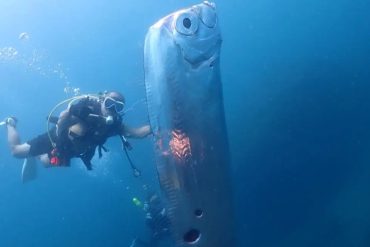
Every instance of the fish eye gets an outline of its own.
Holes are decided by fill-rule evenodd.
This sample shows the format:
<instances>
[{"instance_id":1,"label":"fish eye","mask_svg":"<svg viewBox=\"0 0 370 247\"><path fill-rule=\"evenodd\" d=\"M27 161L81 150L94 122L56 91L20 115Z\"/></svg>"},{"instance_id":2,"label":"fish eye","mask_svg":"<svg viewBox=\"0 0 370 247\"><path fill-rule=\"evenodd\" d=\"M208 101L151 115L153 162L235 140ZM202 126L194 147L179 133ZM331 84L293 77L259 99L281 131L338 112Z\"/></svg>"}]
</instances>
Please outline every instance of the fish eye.
<instances>
[{"instance_id":1,"label":"fish eye","mask_svg":"<svg viewBox=\"0 0 370 247\"><path fill-rule=\"evenodd\" d=\"M185 35L191 35L195 34L198 29L198 18L194 13L188 12L184 12L179 15L176 20L175 27L178 33Z\"/></svg>"},{"instance_id":2,"label":"fish eye","mask_svg":"<svg viewBox=\"0 0 370 247\"><path fill-rule=\"evenodd\" d=\"M203 24L210 28L214 28L217 23L217 16L216 12L215 5L210 3L204 2L202 8L200 8L200 17Z\"/></svg>"}]
</instances>

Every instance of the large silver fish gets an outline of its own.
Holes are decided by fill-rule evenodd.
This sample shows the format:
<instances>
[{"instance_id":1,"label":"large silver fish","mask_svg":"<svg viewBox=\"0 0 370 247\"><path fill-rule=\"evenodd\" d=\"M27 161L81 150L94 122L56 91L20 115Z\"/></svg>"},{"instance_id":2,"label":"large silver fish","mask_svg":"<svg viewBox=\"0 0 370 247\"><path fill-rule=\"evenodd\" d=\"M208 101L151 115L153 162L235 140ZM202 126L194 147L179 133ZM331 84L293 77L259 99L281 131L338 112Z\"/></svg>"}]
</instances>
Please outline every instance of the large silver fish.
<instances>
[{"instance_id":1,"label":"large silver fish","mask_svg":"<svg viewBox=\"0 0 370 247\"><path fill-rule=\"evenodd\" d=\"M219 67L220 49L222 41L214 3L207 1L187 9L180 10L165 17L150 27L146 37L144 50L145 66L145 81L150 124L155 136L155 145L156 165L161 187L166 199L167 210L171 223L171 232L176 246L223 247L234 247L233 215L231 186L229 174L230 164L229 151L223 105L222 87Z\"/></svg>"}]
</instances>

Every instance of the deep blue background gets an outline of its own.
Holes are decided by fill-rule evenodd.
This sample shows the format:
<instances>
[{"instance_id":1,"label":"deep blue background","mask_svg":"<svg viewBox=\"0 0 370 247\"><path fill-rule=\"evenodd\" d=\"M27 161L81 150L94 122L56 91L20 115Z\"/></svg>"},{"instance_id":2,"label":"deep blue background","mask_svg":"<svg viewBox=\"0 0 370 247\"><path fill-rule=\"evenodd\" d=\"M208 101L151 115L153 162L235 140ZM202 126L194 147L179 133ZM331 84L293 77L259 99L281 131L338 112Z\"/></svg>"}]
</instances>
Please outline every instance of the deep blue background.
<instances>
[{"instance_id":1,"label":"deep blue background","mask_svg":"<svg viewBox=\"0 0 370 247\"><path fill-rule=\"evenodd\" d=\"M233 165L232 170L239 246L269 247L282 246L370 246L370 121L369 115L370 73L370 3L366 0L305 0L301 1L287 0L234 1L218 0L217 4L224 41L222 51L222 70L225 106ZM124 118L131 126L147 123L145 104L141 103L145 96L143 80L143 41L148 27L160 18L176 9L197 3L193 1L166 0L137 2L133 1L27 1L5 0L0 2L0 52L12 47L19 52L13 58L0 54L0 116L16 115L19 119L19 130L24 141L46 130L45 117L56 103L66 98L63 90L67 83L85 93L113 89L121 91L125 94L129 106L139 102ZM128 246L136 235L144 233L143 212L131 203L133 195L143 199L145 195L142 184L157 187L150 140L133 141L133 157L137 165L145 171L141 180L132 178L127 162L120 151L120 143L115 138L107 143L111 151L100 160L95 160L96 170L88 173L78 160L69 169L40 169L39 180L25 185L20 182L21 161L10 157L3 129L0 160L0 246ZM19 40L18 35L23 32L29 33L30 40Z\"/></svg>"}]
</instances>

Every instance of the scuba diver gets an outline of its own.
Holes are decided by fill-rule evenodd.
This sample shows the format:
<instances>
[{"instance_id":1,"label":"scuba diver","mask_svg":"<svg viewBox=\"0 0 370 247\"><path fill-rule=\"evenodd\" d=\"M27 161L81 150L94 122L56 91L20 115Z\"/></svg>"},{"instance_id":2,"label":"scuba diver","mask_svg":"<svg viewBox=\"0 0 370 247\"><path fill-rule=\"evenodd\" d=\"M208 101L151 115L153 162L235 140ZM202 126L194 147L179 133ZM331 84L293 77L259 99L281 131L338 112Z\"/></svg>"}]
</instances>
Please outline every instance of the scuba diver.
<instances>
[{"instance_id":1,"label":"scuba diver","mask_svg":"<svg viewBox=\"0 0 370 247\"><path fill-rule=\"evenodd\" d=\"M125 137L132 138L143 138L152 133L148 124L138 128L131 128L122 123L122 116L124 112L125 100L122 94L118 92L112 91L97 95L86 95L78 96L60 103L53 109L48 118L47 128L47 132L21 144L19 135L16 129L17 119L13 117L6 118L1 124L6 125L7 129L7 136L12 155L17 158L22 158L39 157L42 162L48 167L55 166L69 166L71 158L80 158L88 170L92 169L91 160L95 154L96 149L98 149L100 158L102 155L102 151L108 151L103 145L109 137L115 136L119 136L125 146L131 148ZM67 109L61 112L58 118L52 115L56 108L66 102L69 102ZM55 127L49 128L50 123L55 125ZM129 159L131 166L133 165Z\"/></svg>"},{"instance_id":2,"label":"scuba diver","mask_svg":"<svg viewBox=\"0 0 370 247\"><path fill-rule=\"evenodd\" d=\"M147 197L144 203L142 208L146 213L145 218L145 222L150 231L150 237L148 241L145 241L139 238L135 238L129 247L156 247L164 243L166 237L168 238L170 235L170 221L168 217L166 209L163 204L159 196L155 192L150 192ZM141 202L135 197L132 202L137 206L141 206Z\"/></svg>"}]
</instances>

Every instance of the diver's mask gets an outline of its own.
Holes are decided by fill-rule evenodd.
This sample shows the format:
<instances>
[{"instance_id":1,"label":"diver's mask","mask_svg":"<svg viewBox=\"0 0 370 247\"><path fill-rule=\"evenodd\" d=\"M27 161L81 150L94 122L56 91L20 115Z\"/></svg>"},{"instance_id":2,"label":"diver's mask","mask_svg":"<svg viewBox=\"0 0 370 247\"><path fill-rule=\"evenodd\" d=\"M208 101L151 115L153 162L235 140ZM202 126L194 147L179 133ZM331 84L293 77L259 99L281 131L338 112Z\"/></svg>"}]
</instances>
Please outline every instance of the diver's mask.
<instances>
[{"instance_id":1,"label":"diver's mask","mask_svg":"<svg viewBox=\"0 0 370 247\"><path fill-rule=\"evenodd\" d=\"M113 98L109 97L105 97L103 102L103 106L107 109L112 111L113 110L118 114L123 114L124 112L124 106L125 106L124 102L116 100Z\"/></svg>"}]
</instances>

